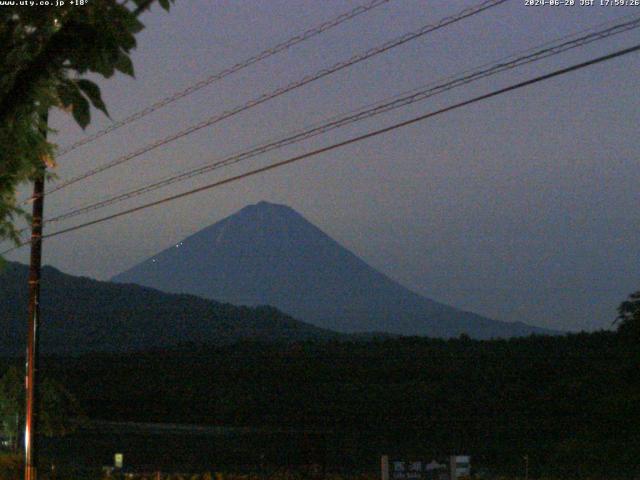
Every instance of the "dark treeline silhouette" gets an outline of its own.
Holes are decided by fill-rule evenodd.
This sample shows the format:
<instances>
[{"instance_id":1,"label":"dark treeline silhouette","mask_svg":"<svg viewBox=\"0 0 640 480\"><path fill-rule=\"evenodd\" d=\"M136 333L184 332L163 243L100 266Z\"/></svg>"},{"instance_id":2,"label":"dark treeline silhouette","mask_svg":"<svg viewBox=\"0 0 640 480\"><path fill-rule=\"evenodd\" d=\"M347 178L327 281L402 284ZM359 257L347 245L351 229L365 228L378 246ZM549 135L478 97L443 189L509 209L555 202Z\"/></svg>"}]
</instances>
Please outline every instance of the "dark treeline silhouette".
<instances>
[{"instance_id":1,"label":"dark treeline silhouette","mask_svg":"<svg viewBox=\"0 0 640 480\"><path fill-rule=\"evenodd\" d=\"M48 358L43 361L44 374L54 376L76 395L89 418L106 420L290 428L320 433L311 436L314 450L323 450L325 460L375 468L378 454L394 452L422 457L455 452L472 454L476 467L503 473L522 473L522 457L528 455L532 475L557 475L568 478L585 476L628 479L637 474L640 455L640 350L636 337L622 333L596 332L553 337L539 336L507 340L476 341L464 336L454 340L399 338L351 342L302 342L290 344L239 343L225 346L185 345L179 348L128 354L92 354L74 358Z\"/></svg>"}]
</instances>

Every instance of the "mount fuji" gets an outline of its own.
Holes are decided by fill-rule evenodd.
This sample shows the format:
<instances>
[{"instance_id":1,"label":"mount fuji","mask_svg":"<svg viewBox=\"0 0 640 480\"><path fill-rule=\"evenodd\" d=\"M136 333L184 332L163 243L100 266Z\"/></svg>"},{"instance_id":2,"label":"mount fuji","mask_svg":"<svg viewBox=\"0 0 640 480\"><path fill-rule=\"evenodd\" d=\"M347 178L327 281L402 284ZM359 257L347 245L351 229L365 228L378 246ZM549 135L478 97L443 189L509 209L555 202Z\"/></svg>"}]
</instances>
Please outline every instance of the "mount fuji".
<instances>
[{"instance_id":1,"label":"mount fuji","mask_svg":"<svg viewBox=\"0 0 640 480\"><path fill-rule=\"evenodd\" d=\"M357 256L339 244L290 207L266 202L247 206L234 214L196 233L113 278L112 282L137 284L171 293L186 293L237 305L271 305L299 320L327 329L345 333L370 332L450 338L464 333L479 339L558 333L518 322L497 321L434 301L411 291L370 266Z\"/></svg>"}]
</instances>

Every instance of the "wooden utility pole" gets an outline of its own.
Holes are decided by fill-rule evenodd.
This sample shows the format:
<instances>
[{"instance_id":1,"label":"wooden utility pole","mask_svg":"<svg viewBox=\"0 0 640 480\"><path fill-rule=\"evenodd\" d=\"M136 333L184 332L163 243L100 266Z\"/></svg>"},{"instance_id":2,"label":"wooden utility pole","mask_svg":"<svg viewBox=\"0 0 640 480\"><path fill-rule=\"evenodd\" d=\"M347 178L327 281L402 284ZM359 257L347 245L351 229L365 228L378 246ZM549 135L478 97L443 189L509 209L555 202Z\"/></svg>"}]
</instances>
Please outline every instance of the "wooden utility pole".
<instances>
[{"instance_id":1,"label":"wooden utility pole","mask_svg":"<svg viewBox=\"0 0 640 480\"><path fill-rule=\"evenodd\" d=\"M25 480L37 480L38 450L37 446L39 393L38 372L39 349L40 297L40 283L42 248L43 215L44 201L44 187L46 167L44 162L38 168L38 174L34 181L32 223L30 265L28 283L29 300L28 307L28 339L26 359L26 377L25 381L26 395L25 441Z\"/></svg>"}]
</instances>

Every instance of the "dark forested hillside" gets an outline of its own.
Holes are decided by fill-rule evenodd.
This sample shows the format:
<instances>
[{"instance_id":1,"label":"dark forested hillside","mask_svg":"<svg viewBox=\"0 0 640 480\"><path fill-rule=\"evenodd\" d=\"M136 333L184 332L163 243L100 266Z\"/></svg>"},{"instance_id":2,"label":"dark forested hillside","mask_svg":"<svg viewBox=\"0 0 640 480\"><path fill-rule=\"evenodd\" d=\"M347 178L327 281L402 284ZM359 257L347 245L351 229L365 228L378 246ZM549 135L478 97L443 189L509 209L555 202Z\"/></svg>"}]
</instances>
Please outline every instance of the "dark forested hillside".
<instances>
[{"instance_id":1,"label":"dark forested hillside","mask_svg":"<svg viewBox=\"0 0 640 480\"><path fill-rule=\"evenodd\" d=\"M298 321L271 307L238 307L188 295L168 294L140 286L116 284L67 275L51 267L45 267L42 272L43 278L41 298L42 323L41 334L43 352L66 354L96 351L122 351L169 346L187 342L222 344L248 338L266 341L302 340L312 338L336 338L337 334ZM17 263L9 263L0 270L0 324L2 328L0 339L0 354L13 355L23 353L26 336L27 267Z\"/></svg>"},{"instance_id":2,"label":"dark forested hillside","mask_svg":"<svg viewBox=\"0 0 640 480\"><path fill-rule=\"evenodd\" d=\"M503 472L521 473L523 454L530 457L532 475L593 476L622 477L638 469L640 454L640 350L637 344L611 332L553 337L532 337L512 340L476 341L463 338L449 341L409 338L362 342L301 343L285 345L249 343L198 349L189 348L132 355L91 355L79 359L46 361L45 370L75 391L90 417L114 420L199 423L221 425L286 426L327 432L324 438L352 462L369 462L382 452L465 452L473 455L476 465Z\"/></svg>"}]
</instances>

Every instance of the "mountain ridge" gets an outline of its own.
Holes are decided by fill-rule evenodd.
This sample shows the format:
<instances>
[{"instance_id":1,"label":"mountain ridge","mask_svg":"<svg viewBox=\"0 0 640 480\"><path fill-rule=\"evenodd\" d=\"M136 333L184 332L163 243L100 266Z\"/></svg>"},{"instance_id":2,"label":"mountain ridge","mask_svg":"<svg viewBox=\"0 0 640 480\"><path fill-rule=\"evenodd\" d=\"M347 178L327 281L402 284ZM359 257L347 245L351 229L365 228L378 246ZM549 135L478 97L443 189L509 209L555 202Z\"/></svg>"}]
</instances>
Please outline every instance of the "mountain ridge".
<instances>
[{"instance_id":1,"label":"mountain ridge","mask_svg":"<svg viewBox=\"0 0 640 480\"><path fill-rule=\"evenodd\" d=\"M519 322L502 322L457 309L422 296L406 288L370 266L355 254L341 245L289 206L263 202L248 206L210 226L205 228L112 278L114 282L140 284L173 293L187 293L240 305L272 305L292 316L319 327L346 333L375 331L404 335L422 335L447 338L465 333L475 338L486 338L558 333Z\"/></svg>"},{"instance_id":2,"label":"mountain ridge","mask_svg":"<svg viewBox=\"0 0 640 480\"><path fill-rule=\"evenodd\" d=\"M239 307L185 294L170 294L137 285L124 285L68 275L46 265L42 270L41 305L41 350L47 354L75 354L93 352L121 352L178 346L182 344L217 345L232 343L242 340L249 340L266 342L341 339L342 335L298 321L270 306ZM17 355L23 352L27 329L26 318L28 266L8 261L0 271L0 321L5 332L0 339L0 355Z\"/></svg>"}]
</instances>

